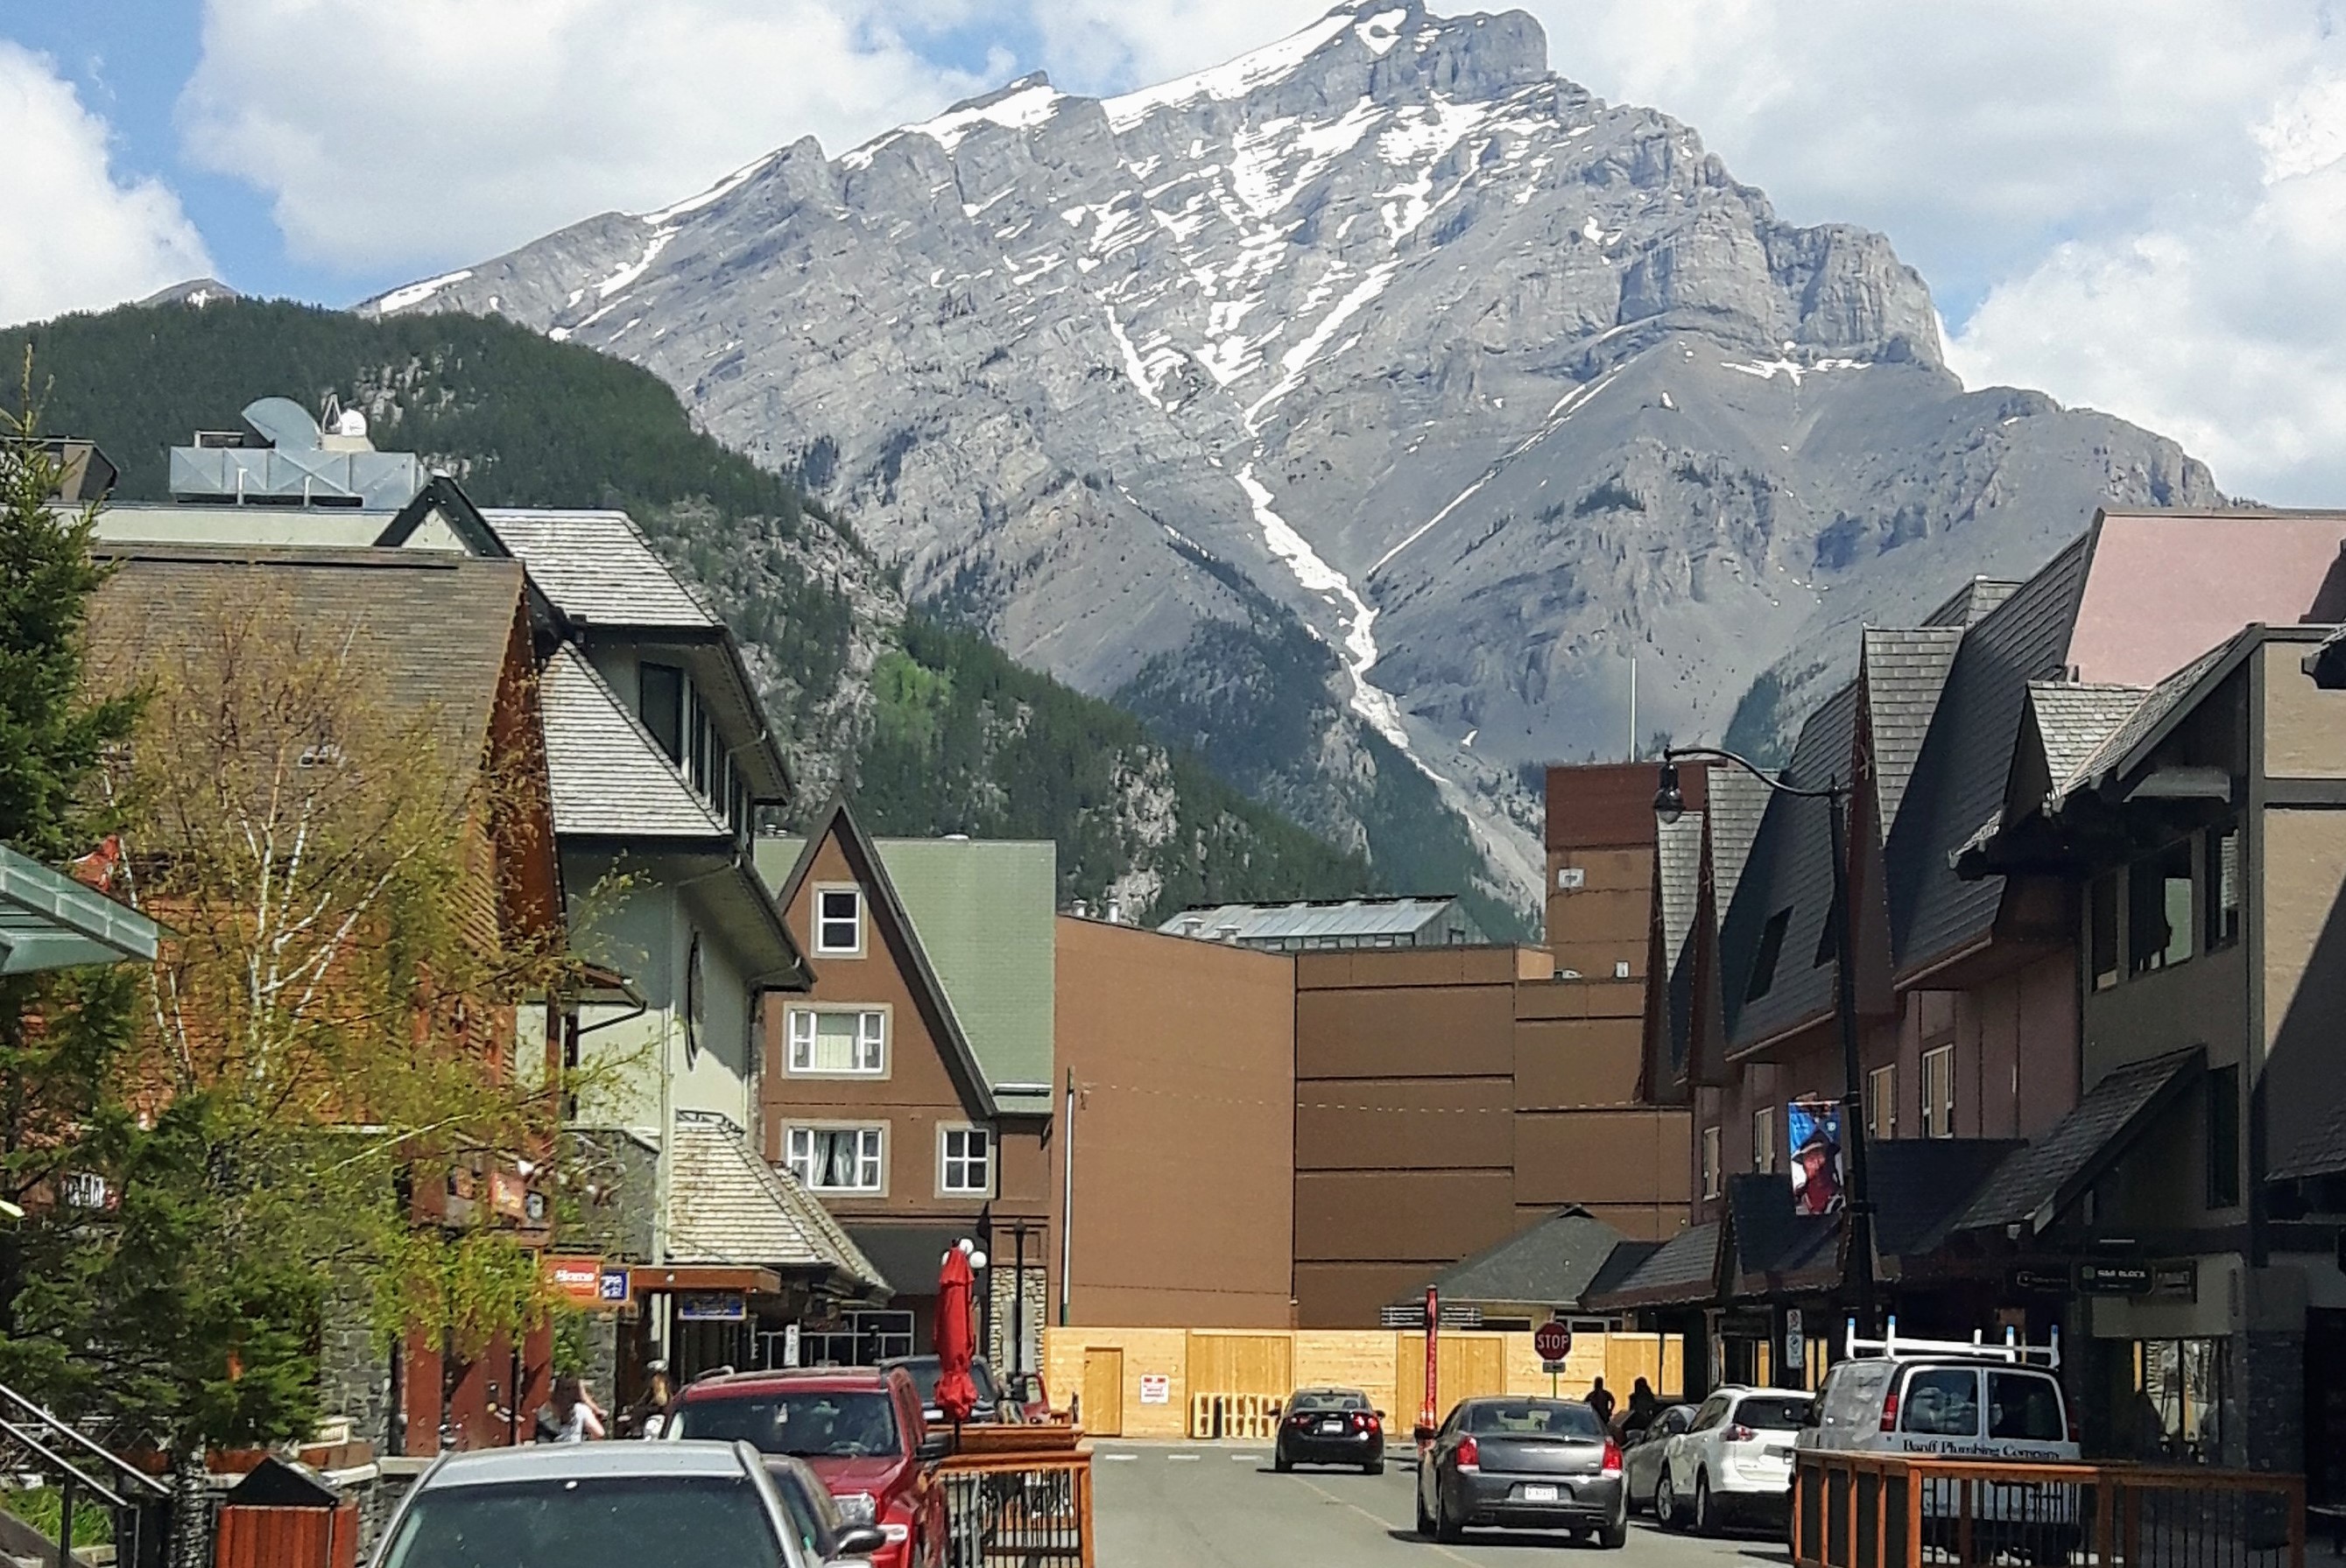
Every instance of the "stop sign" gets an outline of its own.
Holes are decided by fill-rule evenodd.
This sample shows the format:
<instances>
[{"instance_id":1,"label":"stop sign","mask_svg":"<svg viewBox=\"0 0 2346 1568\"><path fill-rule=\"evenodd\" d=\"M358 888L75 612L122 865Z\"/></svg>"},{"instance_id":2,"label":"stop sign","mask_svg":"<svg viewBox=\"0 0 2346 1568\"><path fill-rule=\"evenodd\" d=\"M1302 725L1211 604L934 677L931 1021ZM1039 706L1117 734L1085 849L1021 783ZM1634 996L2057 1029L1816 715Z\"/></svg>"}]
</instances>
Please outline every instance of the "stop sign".
<instances>
[{"instance_id":1,"label":"stop sign","mask_svg":"<svg viewBox=\"0 0 2346 1568\"><path fill-rule=\"evenodd\" d=\"M1559 1320L1551 1320L1539 1326L1533 1334L1534 1349L1543 1361L1564 1361L1567 1357L1572 1342L1570 1327Z\"/></svg>"}]
</instances>

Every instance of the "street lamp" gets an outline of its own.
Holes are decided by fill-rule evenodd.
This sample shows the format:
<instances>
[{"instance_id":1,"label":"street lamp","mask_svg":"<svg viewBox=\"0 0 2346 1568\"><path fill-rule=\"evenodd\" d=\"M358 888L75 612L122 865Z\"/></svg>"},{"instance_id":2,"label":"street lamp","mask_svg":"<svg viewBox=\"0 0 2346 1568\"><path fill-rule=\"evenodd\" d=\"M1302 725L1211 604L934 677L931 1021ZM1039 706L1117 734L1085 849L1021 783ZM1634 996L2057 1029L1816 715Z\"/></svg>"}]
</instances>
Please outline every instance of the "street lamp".
<instances>
[{"instance_id":1,"label":"street lamp","mask_svg":"<svg viewBox=\"0 0 2346 1568\"><path fill-rule=\"evenodd\" d=\"M1767 773L1743 757L1723 749L1701 747L1667 748L1660 762L1654 806L1657 820L1667 826L1681 820L1686 807L1677 763L1682 759L1713 759L1742 769L1779 795L1827 801L1831 860L1836 984L1835 1008L1844 1077L1842 1135L1849 1160L1846 1246L1860 1328L1870 1334L1874 1322L1875 1288L1872 1246L1872 1217L1862 1090L1862 1072L1854 994L1853 922L1850 917L1846 811L1851 789L1836 778L1821 788L1802 788Z\"/></svg>"}]
</instances>

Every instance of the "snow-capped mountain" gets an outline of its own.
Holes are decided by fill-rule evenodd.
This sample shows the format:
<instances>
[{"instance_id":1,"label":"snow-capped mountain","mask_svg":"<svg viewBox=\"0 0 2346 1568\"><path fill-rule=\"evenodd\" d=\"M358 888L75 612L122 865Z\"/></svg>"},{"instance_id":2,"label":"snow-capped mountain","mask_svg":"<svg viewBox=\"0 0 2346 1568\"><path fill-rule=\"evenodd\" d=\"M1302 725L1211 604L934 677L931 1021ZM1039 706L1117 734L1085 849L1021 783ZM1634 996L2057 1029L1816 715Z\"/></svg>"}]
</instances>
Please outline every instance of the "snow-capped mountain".
<instances>
[{"instance_id":1,"label":"snow-capped mountain","mask_svg":"<svg viewBox=\"0 0 2346 1568\"><path fill-rule=\"evenodd\" d=\"M1527 905L1540 875L1523 765L1625 750L1634 657L1639 733L1717 736L1757 673L1799 647L1839 657L1835 623L1909 616L1971 574L2027 571L2106 499L2217 503L2209 475L2165 439L2006 388L1969 393L1943 366L1929 290L1877 233L1784 223L1683 125L1652 109L1606 104L1548 69L1543 32L1522 13L1441 18L1416 5L1365 0L1222 67L1106 101L1063 94L1039 74L832 158L805 139L660 212L594 218L495 260L389 292L367 309L495 311L658 372L719 437L775 465L795 465L904 569L913 592L974 616L1015 657L1129 704L1281 806L1400 866L1427 825L1392 809L1392 769L1422 769L1474 829L1496 884Z\"/></svg>"}]
</instances>

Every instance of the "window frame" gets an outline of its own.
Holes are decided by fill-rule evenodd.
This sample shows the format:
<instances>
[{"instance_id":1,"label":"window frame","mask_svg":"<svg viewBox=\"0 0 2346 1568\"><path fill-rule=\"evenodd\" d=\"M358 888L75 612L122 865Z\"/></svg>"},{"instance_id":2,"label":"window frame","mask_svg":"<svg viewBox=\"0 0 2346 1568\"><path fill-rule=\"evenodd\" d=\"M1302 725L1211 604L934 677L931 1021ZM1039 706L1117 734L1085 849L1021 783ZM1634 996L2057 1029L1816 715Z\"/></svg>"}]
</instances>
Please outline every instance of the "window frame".
<instances>
[{"instance_id":1,"label":"window frame","mask_svg":"<svg viewBox=\"0 0 2346 1568\"><path fill-rule=\"evenodd\" d=\"M637 716L663 755L681 771L689 748L689 679L683 667L646 659L638 663L638 704ZM663 732L669 716L654 717L651 687L654 676L674 678L673 735Z\"/></svg>"},{"instance_id":2,"label":"window frame","mask_svg":"<svg viewBox=\"0 0 2346 1568\"><path fill-rule=\"evenodd\" d=\"M892 1007L888 1003L792 1002L785 1005L781 1063L786 1076L822 1080L882 1081L892 1076ZM820 1018L825 1014L854 1016L857 1020L855 1033L859 1061L866 1045L864 1022L878 1019L877 1065L831 1070L813 1066L813 1045L820 1038ZM799 1065L799 1047L801 1043L799 1019L817 1020L803 1042L810 1047L805 1066Z\"/></svg>"},{"instance_id":3,"label":"window frame","mask_svg":"<svg viewBox=\"0 0 2346 1568\"><path fill-rule=\"evenodd\" d=\"M1918 1088L1919 1134L1923 1138L1954 1138L1954 1129L1956 1097L1955 1044L1951 1041L1926 1049L1922 1053ZM1943 1079L1943 1093L1934 1106L1933 1091L1934 1075ZM1944 1069L1934 1074L1934 1064Z\"/></svg>"},{"instance_id":4,"label":"window frame","mask_svg":"<svg viewBox=\"0 0 2346 1568\"><path fill-rule=\"evenodd\" d=\"M810 948L815 956L860 958L866 955L869 901L861 884L852 882L816 883L810 905ZM856 901L853 913L854 937L852 946L841 946L826 943L826 927L848 918L826 913L826 900L834 895L848 895Z\"/></svg>"},{"instance_id":5,"label":"window frame","mask_svg":"<svg viewBox=\"0 0 2346 1568\"><path fill-rule=\"evenodd\" d=\"M1745 990L1744 1001L1748 1003L1759 1002L1771 992L1792 912L1791 905L1771 912L1763 927Z\"/></svg>"},{"instance_id":6,"label":"window frame","mask_svg":"<svg viewBox=\"0 0 2346 1568\"><path fill-rule=\"evenodd\" d=\"M992 1198L995 1194L998 1163L999 1141L991 1126L974 1123L941 1123L937 1128L936 1196L945 1198ZM957 1157L965 1167L972 1163L982 1165L984 1177L979 1186L954 1186L951 1178ZM974 1136L984 1141L984 1152L974 1156L966 1153L955 1157L950 1146L956 1136L965 1139Z\"/></svg>"},{"instance_id":7,"label":"window frame","mask_svg":"<svg viewBox=\"0 0 2346 1568\"><path fill-rule=\"evenodd\" d=\"M1700 1176L1703 1198L1716 1198L1721 1196L1723 1189L1722 1129L1720 1124L1711 1124L1702 1129L1699 1143Z\"/></svg>"},{"instance_id":8,"label":"window frame","mask_svg":"<svg viewBox=\"0 0 2346 1568\"><path fill-rule=\"evenodd\" d=\"M789 1123L782 1130L783 1166L811 1193L837 1196L885 1197L890 1191L889 1161L890 1127L887 1123L820 1121ZM856 1160L859 1176L868 1164L875 1173L875 1186L819 1185L813 1178L815 1138L819 1135L857 1135ZM795 1145L802 1134L808 1141L803 1159Z\"/></svg>"},{"instance_id":9,"label":"window frame","mask_svg":"<svg viewBox=\"0 0 2346 1568\"><path fill-rule=\"evenodd\" d=\"M1870 1068L1867 1075L1866 1135L1871 1141L1884 1142L1895 1139L1897 1124L1897 1064L1892 1063Z\"/></svg>"},{"instance_id":10,"label":"window frame","mask_svg":"<svg viewBox=\"0 0 2346 1568\"><path fill-rule=\"evenodd\" d=\"M1752 1111L1752 1170L1760 1174L1774 1174L1777 1166L1777 1128L1776 1105L1769 1104Z\"/></svg>"},{"instance_id":11,"label":"window frame","mask_svg":"<svg viewBox=\"0 0 2346 1568\"><path fill-rule=\"evenodd\" d=\"M2236 820L2214 825L2206 830L2202 849L2204 882L2201 899L2200 952L2211 954L2237 945L2241 939L2245 904L2245 834L2241 824ZM2225 885L2223 860L2227 846L2232 850L2232 876L2229 889Z\"/></svg>"},{"instance_id":12,"label":"window frame","mask_svg":"<svg viewBox=\"0 0 2346 1568\"><path fill-rule=\"evenodd\" d=\"M2194 957L2197 939L2198 891L2191 838L2170 842L2132 860L2127 867L2126 966L2130 978L2178 967ZM2185 891L2186 906L2179 923L2174 919L2173 889L2179 884ZM2151 916L2167 938L2156 950L2147 946L2152 933ZM2181 875L2177 875L2174 860L2180 851Z\"/></svg>"}]
</instances>

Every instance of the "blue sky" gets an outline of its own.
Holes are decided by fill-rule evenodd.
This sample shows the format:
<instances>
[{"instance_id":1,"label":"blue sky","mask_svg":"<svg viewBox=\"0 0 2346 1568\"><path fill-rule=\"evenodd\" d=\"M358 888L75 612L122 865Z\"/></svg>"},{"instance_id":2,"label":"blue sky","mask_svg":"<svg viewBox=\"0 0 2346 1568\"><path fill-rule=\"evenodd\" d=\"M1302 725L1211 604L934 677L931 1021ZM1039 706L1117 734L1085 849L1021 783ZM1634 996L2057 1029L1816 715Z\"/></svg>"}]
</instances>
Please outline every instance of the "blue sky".
<instances>
[{"instance_id":1,"label":"blue sky","mask_svg":"<svg viewBox=\"0 0 2346 1568\"><path fill-rule=\"evenodd\" d=\"M0 127L12 134L19 199L46 202L55 220L0 234L0 321L107 305L206 270L244 290L338 304L494 254L597 211L663 206L777 146L813 134L831 153L1036 67L1071 91L1117 91L1215 63L1309 22L1329 0L0 0ZM2229 487L2276 501L2346 500L2346 300L2331 282L2346 256L2346 59L2331 0L1522 0L1546 28L1553 67L1608 97L1652 104L1683 118L1793 222L1848 221L1883 230L1931 283L1949 326L1951 361L1971 383L2007 381L2114 411L2181 439Z\"/></svg>"}]
</instances>

